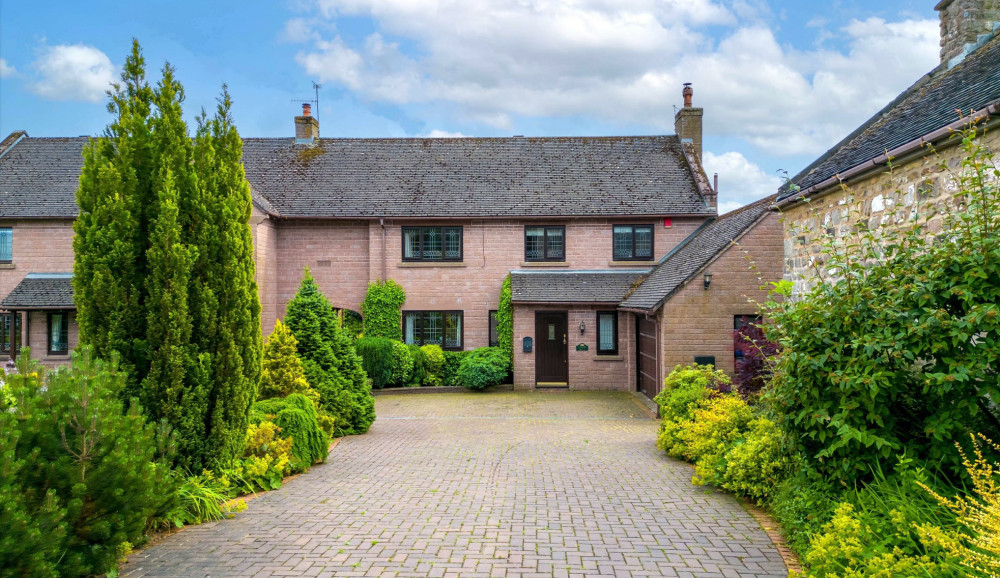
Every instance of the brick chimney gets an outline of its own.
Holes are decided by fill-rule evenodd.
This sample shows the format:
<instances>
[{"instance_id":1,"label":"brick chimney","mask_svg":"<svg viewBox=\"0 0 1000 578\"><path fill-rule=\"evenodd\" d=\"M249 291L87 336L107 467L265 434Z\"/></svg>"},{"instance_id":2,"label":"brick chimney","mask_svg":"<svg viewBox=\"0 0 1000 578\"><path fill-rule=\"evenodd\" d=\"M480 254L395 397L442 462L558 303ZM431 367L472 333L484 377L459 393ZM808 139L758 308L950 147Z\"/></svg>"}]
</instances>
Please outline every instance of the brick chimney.
<instances>
[{"instance_id":1,"label":"brick chimney","mask_svg":"<svg viewBox=\"0 0 1000 578\"><path fill-rule=\"evenodd\" d=\"M941 63L950 68L962 61L969 54L985 43L1000 30L1000 0L942 0L934 8L939 12L940 24Z\"/></svg>"},{"instance_id":2,"label":"brick chimney","mask_svg":"<svg viewBox=\"0 0 1000 578\"><path fill-rule=\"evenodd\" d=\"M295 116L295 144L311 144L319 139L319 125L318 120L311 116L311 105L308 103L302 103L302 116Z\"/></svg>"},{"instance_id":3,"label":"brick chimney","mask_svg":"<svg viewBox=\"0 0 1000 578\"><path fill-rule=\"evenodd\" d=\"M703 108L697 108L692 106L693 89L691 87L691 83L684 83L684 87L682 93L684 100L684 106L675 114L675 131L682 143L692 143L700 162L702 154L702 126Z\"/></svg>"}]
</instances>

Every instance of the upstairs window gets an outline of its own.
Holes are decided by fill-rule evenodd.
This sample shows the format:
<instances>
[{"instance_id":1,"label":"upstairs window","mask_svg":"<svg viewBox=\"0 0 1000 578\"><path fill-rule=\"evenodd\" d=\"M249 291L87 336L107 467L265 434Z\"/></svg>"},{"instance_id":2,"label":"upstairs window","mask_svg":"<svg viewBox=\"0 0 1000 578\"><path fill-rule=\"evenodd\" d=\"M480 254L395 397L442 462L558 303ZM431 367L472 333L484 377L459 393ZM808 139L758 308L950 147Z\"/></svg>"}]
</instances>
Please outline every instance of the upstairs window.
<instances>
[{"instance_id":1,"label":"upstairs window","mask_svg":"<svg viewBox=\"0 0 1000 578\"><path fill-rule=\"evenodd\" d=\"M462 261L463 255L463 227L403 227L403 261Z\"/></svg>"},{"instance_id":2,"label":"upstairs window","mask_svg":"<svg viewBox=\"0 0 1000 578\"><path fill-rule=\"evenodd\" d=\"M532 262L540 262L549 261L560 262L565 261L565 226L545 226L543 227L525 227L525 261Z\"/></svg>"},{"instance_id":3,"label":"upstairs window","mask_svg":"<svg viewBox=\"0 0 1000 578\"><path fill-rule=\"evenodd\" d=\"M614 225L613 230L613 260L653 260L653 227L649 225Z\"/></svg>"},{"instance_id":4,"label":"upstairs window","mask_svg":"<svg viewBox=\"0 0 1000 578\"><path fill-rule=\"evenodd\" d=\"M403 328L404 340L406 344L424 345L437 345L446 350L463 350L463 311L403 311Z\"/></svg>"},{"instance_id":5,"label":"upstairs window","mask_svg":"<svg viewBox=\"0 0 1000 578\"><path fill-rule=\"evenodd\" d=\"M618 351L618 317L616 311L599 311L597 314L597 335L598 349L597 353L600 355L617 355Z\"/></svg>"},{"instance_id":6,"label":"upstairs window","mask_svg":"<svg viewBox=\"0 0 1000 578\"><path fill-rule=\"evenodd\" d=\"M13 247L13 236L11 228L0 228L0 263L12 263Z\"/></svg>"},{"instance_id":7,"label":"upstairs window","mask_svg":"<svg viewBox=\"0 0 1000 578\"><path fill-rule=\"evenodd\" d=\"M69 353L68 336L68 321L69 316L68 312L61 311L48 313L48 355L65 355Z\"/></svg>"}]
</instances>

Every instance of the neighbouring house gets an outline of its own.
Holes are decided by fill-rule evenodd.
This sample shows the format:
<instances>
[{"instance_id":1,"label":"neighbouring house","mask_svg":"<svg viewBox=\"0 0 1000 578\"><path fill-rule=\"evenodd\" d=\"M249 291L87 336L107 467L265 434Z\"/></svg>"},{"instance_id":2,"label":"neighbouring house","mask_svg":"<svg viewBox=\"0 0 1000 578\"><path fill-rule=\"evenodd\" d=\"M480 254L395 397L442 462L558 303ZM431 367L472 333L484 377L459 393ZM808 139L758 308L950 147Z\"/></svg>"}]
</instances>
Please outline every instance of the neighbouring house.
<instances>
[{"instance_id":1,"label":"neighbouring house","mask_svg":"<svg viewBox=\"0 0 1000 578\"><path fill-rule=\"evenodd\" d=\"M952 198L956 185L949 171L942 169L942 162L953 170L959 169L964 152L955 133L976 119L983 144L997 151L1000 142L1000 44L1000 0L943 0L936 5L940 18L941 40L940 64L780 189L776 206L785 216L784 238L785 278L794 282L796 295L805 292L814 281L824 235L841 238L851 233L851 224L860 217L872 230L918 219L926 223L926 231L931 235L939 233L943 219L938 208Z\"/></svg>"},{"instance_id":2,"label":"neighbouring house","mask_svg":"<svg viewBox=\"0 0 1000 578\"><path fill-rule=\"evenodd\" d=\"M251 219L264 333L270 332L298 287L307 266L335 307L358 312L370 281L392 278L407 291L401 321L405 341L463 351L496 343L496 313L502 281L510 273L514 308L515 384L518 388L555 387L655 391L673 364L715 359L723 370L733 371L732 326L736 317L757 314L747 296L760 297L758 273L777 280L781 276L780 234L762 202L718 218L715 192L700 164L702 109L693 107L691 87L684 87L684 104L675 117L677 135L625 137L386 139L319 138L319 123L306 106L295 120L295 138L244 138L244 163L254 202ZM71 297L72 223L77 211L74 199L86 138L33 138L17 132L0 144L0 328L0 351L11 353L25 344L46 364L64 363L77 338ZM755 273L732 242L748 238L759 267ZM699 280L707 266L716 276L710 287Z\"/></svg>"}]
</instances>

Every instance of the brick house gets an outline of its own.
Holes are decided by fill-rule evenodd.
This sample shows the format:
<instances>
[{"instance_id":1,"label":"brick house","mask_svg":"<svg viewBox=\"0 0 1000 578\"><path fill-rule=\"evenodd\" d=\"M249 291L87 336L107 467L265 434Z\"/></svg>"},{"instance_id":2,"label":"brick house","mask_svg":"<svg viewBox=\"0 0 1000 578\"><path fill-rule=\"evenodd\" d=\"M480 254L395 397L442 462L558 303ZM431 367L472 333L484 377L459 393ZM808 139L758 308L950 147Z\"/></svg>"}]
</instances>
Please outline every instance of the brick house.
<instances>
[{"instance_id":1,"label":"brick house","mask_svg":"<svg viewBox=\"0 0 1000 578\"><path fill-rule=\"evenodd\" d=\"M930 235L940 232L942 221L938 207L952 199L955 184L949 173L941 168L942 161L952 170L959 168L964 153L955 134L975 118L986 132L980 137L985 145L996 151L1000 144L1000 57L1000 0L943 0L936 5L941 22L941 63L795 177L779 191L776 208L784 214L784 278L795 282L795 292L802 294L814 279L823 233L839 238L850 234L852 217L864 219L872 230L916 218L925 222Z\"/></svg>"},{"instance_id":2,"label":"brick house","mask_svg":"<svg viewBox=\"0 0 1000 578\"><path fill-rule=\"evenodd\" d=\"M717 218L716 193L700 166L702 109L691 106L691 89L684 89L685 105L675 116L677 135L632 137L389 139L319 139L319 124L306 107L295 120L296 138L244 138L244 163L254 202L250 225L254 239L263 333L268 334L296 291L307 266L334 307L359 311L369 281L392 278L407 291L401 322L405 341L464 351L496 342L495 312L503 279L511 273L514 305L515 386L636 390L640 373L661 384L666 363L693 362L695 355L715 358L731 372L733 315L756 313L746 300L762 284L731 247L732 240L746 236L762 248L761 270L775 279L781 275L780 238L761 204ZM49 139L14 133L0 145L0 328L0 351L8 353L25 343L46 364L64 363L76 340L71 284L74 201L85 138ZM710 264L717 277L708 291L692 278ZM670 271L675 284L646 288ZM653 326L655 340L643 340L641 332ZM677 321L691 309L692 325Z\"/></svg>"}]
</instances>

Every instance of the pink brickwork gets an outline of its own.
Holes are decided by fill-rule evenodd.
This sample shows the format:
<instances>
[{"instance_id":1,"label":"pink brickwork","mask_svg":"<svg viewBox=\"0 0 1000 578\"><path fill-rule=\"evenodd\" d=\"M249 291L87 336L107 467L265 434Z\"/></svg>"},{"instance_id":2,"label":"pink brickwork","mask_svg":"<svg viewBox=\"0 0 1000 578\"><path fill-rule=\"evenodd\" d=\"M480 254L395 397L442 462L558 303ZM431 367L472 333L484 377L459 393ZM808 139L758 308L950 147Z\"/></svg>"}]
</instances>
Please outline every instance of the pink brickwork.
<instances>
[{"instance_id":1,"label":"pink brickwork","mask_svg":"<svg viewBox=\"0 0 1000 578\"><path fill-rule=\"evenodd\" d=\"M742 237L739 244L723 251L707 268L713 274L710 289L704 290L703 276L700 272L668 300L660 312L662 355L660 383L677 364L686 365L693 363L695 356L712 355L716 357L716 366L732 375L734 371L733 316L758 314L758 304L767 300L767 292L759 288L767 282L781 280L783 268L782 227L778 213L768 213L767 217ZM750 270L751 263L757 270Z\"/></svg>"}]
</instances>

